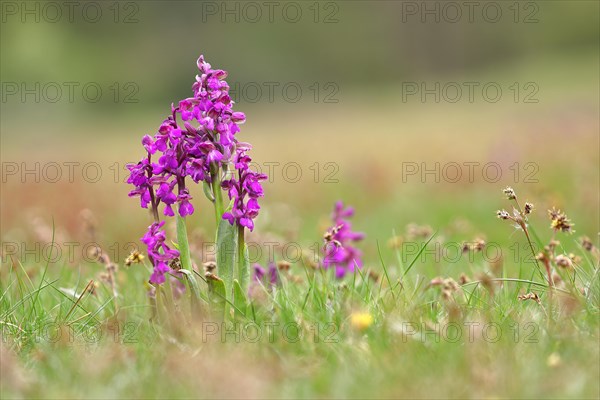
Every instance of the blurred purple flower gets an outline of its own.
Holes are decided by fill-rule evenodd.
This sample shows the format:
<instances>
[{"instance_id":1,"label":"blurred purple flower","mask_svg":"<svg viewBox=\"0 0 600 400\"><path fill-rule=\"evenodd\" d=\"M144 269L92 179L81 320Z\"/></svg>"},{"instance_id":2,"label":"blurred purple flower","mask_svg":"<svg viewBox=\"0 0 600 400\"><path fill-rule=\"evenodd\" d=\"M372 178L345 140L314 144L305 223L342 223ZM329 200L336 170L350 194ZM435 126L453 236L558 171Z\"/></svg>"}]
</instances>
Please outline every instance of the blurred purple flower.
<instances>
[{"instance_id":1,"label":"blurred purple flower","mask_svg":"<svg viewBox=\"0 0 600 400\"><path fill-rule=\"evenodd\" d=\"M335 267L335 273L337 278L342 278L347 273L352 273L356 267L362 267L362 252L353 246L353 243L364 239L364 234L359 232L354 232L348 219L354 215L354 209L351 207L344 208L343 202L338 201L335 205L332 218L334 225L325 236L324 256L323 263L324 268Z\"/></svg>"},{"instance_id":2,"label":"blurred purple flower","mask_svg":"<svg viewBox=\"0 0 600 400\"><path fill-rule=\"evenodd\" d=\"M279 280L278 277L278 273L276 265L272 261L268 266L268 272L258 263L254 264L254 271L252 280L257 283L261 282L266 285L267 283L271 285L277 285Z\"/></svg>"}]
</instances>

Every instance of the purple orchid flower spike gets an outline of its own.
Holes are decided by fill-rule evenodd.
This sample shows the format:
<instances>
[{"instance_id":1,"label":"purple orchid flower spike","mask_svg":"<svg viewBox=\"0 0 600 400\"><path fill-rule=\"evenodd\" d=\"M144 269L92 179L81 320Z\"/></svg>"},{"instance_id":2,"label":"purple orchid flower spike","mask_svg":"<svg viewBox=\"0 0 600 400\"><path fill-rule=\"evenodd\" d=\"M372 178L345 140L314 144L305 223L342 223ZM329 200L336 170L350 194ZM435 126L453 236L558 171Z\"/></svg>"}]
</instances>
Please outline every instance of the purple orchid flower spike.
<instances>
[{"instance_id":1,"label":"purple orchid flower spike","mask_svg":"<svg viewBox=\"0 0 600 400\"><path fill-rule=\"evenodd\" d=\"M224 80L228 74L224 71L213 70L201 55L197 62L200 72L192 87L195 96L179 101L176 106L172 106L171 113L163 122L154 136L145 135L141 142L148 154L140 163L128 166L130 173L129 182L136 187L130 192L130 196L141 196L142 204L148 206L148 190L151 185L159 186L156 190L156 208L161 203L165 205L164 216L174 216L173 206L177 204L177 209L181 216L191 215L194 211L194 207L189 205L191 198L185 188L185 181L188 176L196 183L203 181L211 184L214 170L211 174L211 165L220 165L230 161L231 155L236 154L237 140L234 135L241 130L238 125L245 123L245 115L241 112L233 111L233 102L229 95L229 85ZM157 157L157 162L150 162L151 156Z\"/></svg>"},{"instance_id":2,"label":"purple orchid flower spike","mask_svg":"<svg viewBox=\"0 0 600 400\"><path fill-rule=\"evenodd\" d=\"M170 272L169 261L179 256L179 252L174 249L170 249L168 245L165 243L166 239L165 231L162 229L165 223L164 221L157 223L153 223L149 228L147 232L141 239L142 242L147 245L148 251L148 255L154 266L154 270L150 278L150 283L161 284L166 281L165 274Z\"/></svg>"},{"instance_id":3,"label":"purple orchid flower spike","mask_svg":"<svg viewBox=\"0 0 600 400\"><path fill-rule=\"evenodd\" d=\"M193 96L173 103L169 115L165 118L154 135L144 135L141 142L147 154L139 163L126 165L130 172L127 182L134 186L128 196L139 197L141 208L151 208L155 220L142 240L148 246L148 253L154 267L150 282L157 284L163 283L171 261L180 254L175 250L171 250L165 243L165 235L159 217L159 209L162 204L162 215L172 217L177 213L182 217L191 216L196 210L192 203L192 197L186 185L188 176L193 183L203 182L211 186L216 217L219 221L223 218L233 224L252 230L260 208L257 199L264 195L260 183L267 176L248 171L248 163L252 160L244 153L251 148L247 143L239 142L236 136L246 118L244 113L233 110L234 103L229 94L229 86L225 80L228 72L212 68L201 55L197 61L199 72L192 86ZM221 189L227 190L231 199L235 199L235 204L231 211L223 215ZM226 172L225 164L233 163L238 174L221 185L221 180Z\"/></svg>"},{"instance_id":4,"label":"purple orchid flower spike","mask_svg":"<svg viewBox=\"0 0 600 400\"><path fill-rule=\"evenodd\" d=\"M352 231L352 226L348 219L354 215L354 210L351 206L345 208L342 202L338 200L334 207L332 218L334 224L325 235L325 240L323 266L325 268L334 268L336 277L343 278L348 273L354 272L355 267L362 267L362 252L352 244L363 239L365 234Z\"/></svg>"}]
</instances>

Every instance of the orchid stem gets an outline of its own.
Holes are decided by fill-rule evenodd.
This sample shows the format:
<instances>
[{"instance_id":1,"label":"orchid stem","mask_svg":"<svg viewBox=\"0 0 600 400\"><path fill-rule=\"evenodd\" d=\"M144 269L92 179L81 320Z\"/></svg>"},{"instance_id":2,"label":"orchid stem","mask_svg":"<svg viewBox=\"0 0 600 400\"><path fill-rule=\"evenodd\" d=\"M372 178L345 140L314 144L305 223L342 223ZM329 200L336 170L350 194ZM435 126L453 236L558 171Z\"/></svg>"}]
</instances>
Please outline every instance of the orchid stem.
<instances>
[{"instance_id":1,"label":"orchid stem","mask_svg":"<svg viewBox=\"0 0 600 400\"><path fill-rule=\"evenodd\" d=\"M238 236L237 245L238 245L237 264L237 276L239 283L244 290L245 288L245 274L248 272L243 270L246 268L245 257L245 242L244 227L238 224L237 228L238 232L237 231Z\"/></svg>"},{"instance_id":2,"label":"orchid stem","mask_svg":"<svg viewBox=\"0 0 600 400\"><path fill-rule=\"evenodd\" d=\"M216 222L217 228L221 220L224 212L223 208L223 204L221 188L221 181L218 167L214 165L211 168L212 183L211 183L214 199L214 203Z\"/></svg>"},{"instance_id":3,"label":"orchid stem","mask_svg":"<svg viewBox=\"0 0 600 400\"><path fill-rule=\"evenodd\" d=\"M181 267L189 271L193 270L192 269L191 258L189 249L189 245L187 233L186 222L185 217L180 216L177 212L177 236L180 255Z\"/></svg>"}]
</instances>

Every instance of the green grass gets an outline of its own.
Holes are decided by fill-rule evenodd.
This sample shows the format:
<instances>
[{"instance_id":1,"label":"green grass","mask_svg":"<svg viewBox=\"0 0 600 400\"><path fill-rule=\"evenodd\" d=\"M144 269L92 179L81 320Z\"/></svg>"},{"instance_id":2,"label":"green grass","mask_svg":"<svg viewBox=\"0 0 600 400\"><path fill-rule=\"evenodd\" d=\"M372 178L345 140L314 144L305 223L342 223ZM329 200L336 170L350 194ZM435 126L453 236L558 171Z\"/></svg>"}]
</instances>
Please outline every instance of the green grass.
<instances>
[{"instance_id":1,"label":"green grass","mask_svg":"<svg viewBox=\"0 0 600 400\"><path fill-rule=\"evenodd\" d=\"M469 263L461 261L442 271L421 253L411 256L407 263L386 262L403 257L383 243L376 244L380 256L370 262L380 279L373 280L364 269L339 281L329 271L315 270L302 263L293 264L290 272L280 272L281 284L274 288L254 287L251 304L233 320L221 323L208 308L206 282L200 278L201 310L192 314L188 290L185 296L174 301L168 284L158 297L158 315L154 314L147 292L147 270L139 264L117 271L118 300L109 286L101 282L93 294L82 292L103 266L74 267L51 265L33 272L20 264L2 264L0 319L2 331L2 397L107 398L197 398L283 397L470 398L495 397L518 398L598 398L600 289L597 256L579 248L571 237L563 237L566 250L579 254L583 261L571 271L560 271L564 282L551 292L530 264L514 265L509 259L490 285L481 274L493 268L479 256ZM473 280L457 289L429 284L437 276L457 278L464 271ZM540 302L518 300L517 295L532 291L540 296ZM434 237L420 241L421 249L432 248ZM359 324L366 313L372 318L372 323Z\"/></svg>"}]
</instances>

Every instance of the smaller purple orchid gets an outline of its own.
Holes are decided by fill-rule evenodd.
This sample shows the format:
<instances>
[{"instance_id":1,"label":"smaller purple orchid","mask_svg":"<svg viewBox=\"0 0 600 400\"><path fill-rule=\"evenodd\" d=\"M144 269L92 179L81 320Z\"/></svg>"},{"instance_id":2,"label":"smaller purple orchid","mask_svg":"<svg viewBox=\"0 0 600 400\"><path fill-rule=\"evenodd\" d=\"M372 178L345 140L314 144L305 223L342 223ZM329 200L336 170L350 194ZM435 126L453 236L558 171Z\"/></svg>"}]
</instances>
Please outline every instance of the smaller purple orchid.
<instances>
[{"instance_id":1,"label":"smaller purple orchid","mask_svg":"<svg viewBox=\"0 0 600 400\"><path fill-rule=\"evenodd\" d=\"M275 263L270 262L268 266L268 272L258 263L254 264L254 268L253 279L254 282L261 282L264 284L277 285L278 281L279 281L278 276L278 272Z\"/></svg>"},{"instance_id":2,"label":"smaller purple orchid","mask_svg":"<svg viewBox=\"0 0 600 400\"><path fill-rule=\"evenodd\" d=\"M141 238L142 243L146 244L148 255L154 266L154 270L150 278L150 283L161 284L165 282L165 274L171 271L169 264L172 260L179 256L179 251L172 249L165 243L166 239L166 234L163 228L165 221L160 222L156 222L149 226L148 230L145 235Z\"/></svg>"},{"instance_id":3,"label":"smaller purple orchid","mask_svg":"<svg viewBox=\"0 0 600 400\"><path fill-rule=\"evenodd\" d=\"M252 278L248 287L248 291L247 293L250 298L257 299L261 299L264 289L271 291L280 284L279 273L276 264L271 261L266 268L257 263L253 265L252 272Z\"/></svg>"},{"instance_id":4,"label":"smaller purple orchid","mask_svg":"<svg viewBox=\"0 0 600 400\"><path fill-rule=\"evenodd\" d=\"M364 234L359 232L354 232L348 219L354 215L354 209L351 207L344 208L343 202L338 201L335 205L332 217L334 225L325 235L325 240L323 266L327 268L333 267L337 278L343 278L345 274L354 272L355 267L362 267L362 252L351 244L364 239Z\"/></svg>"}]
</instances>

